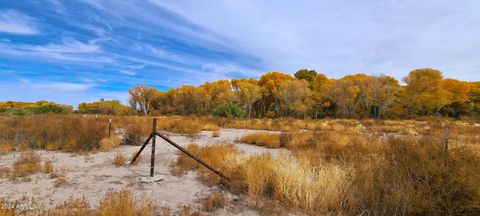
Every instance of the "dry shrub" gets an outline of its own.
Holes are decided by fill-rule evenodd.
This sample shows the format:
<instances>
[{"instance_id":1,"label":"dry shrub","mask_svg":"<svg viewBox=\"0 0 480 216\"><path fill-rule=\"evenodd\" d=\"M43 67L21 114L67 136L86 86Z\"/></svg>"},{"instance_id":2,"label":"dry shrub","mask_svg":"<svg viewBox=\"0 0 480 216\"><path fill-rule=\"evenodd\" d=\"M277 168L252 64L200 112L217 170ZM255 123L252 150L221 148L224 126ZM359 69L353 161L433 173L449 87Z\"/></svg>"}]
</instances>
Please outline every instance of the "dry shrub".
<instances>
[{"instance_id":1,"label":"dry shrub","mask_svg":"<svg viewBox=\"0 0 480 216\"><path fill-rule=\"evenodd\" d=\"M35 153L31 152L27 152L29 153L22 153L20 157L14 162L12 172L12 177L16 178L17 177L24 177L41 171L41 160L39 155Z\"/></svg>"},{"instance_id":2,"label":"dry shrub","mask_svg":"<svg viewBox=\"0 0 480 216\"><path fill-rule=\"evenodd\" d=\"M115 166L119 167L125 165L126 158L125 157L122 153L118 152L115 155L114 159L113 160L113 164L115 164Z\"/></svg>"},{"instance_id":3,"label":"dry shrub","mask_svg":"<svg viewBox=\"0 0 480 216\"><path fill-rule=\"evenodd\" d=\"M120 144L120 140L118 136L114 135L109 138L105 138L101 140L99 144L100 146L100 150L104 150L106 151L111 150L119 146Z\"/></svg>"},{"instance_id":4,"label":"dry shrub","mask_svg":"<svg viewBox=\"0 0 480 216\"><path fill-rule=\"evenodd\" d=\"M326 163L319 167L312 167L310 164L304 163L292 157L287 157L276 161L274 168L275 182L274 192L275 190L275 198L300 208L308 212L323 210L336 210L341 206L347 194L347 190L350 186L350 182L348 174L349 170L347 168L332 164Z\"/></svg>"},{"instance_id":5,"label":"dry shrub","mask_svg":"<svg viewBox=\"0 0 480 216\"><path fill-rule=\"evenodd\" d=\"M22 116L0 116L0 142L2 146L11 145L17 150L23 150L27 148L34 149L62 150L71 152L90 151L98 148L100 140L107 135L107 120L98 119L98 123L94 117L85 117L78 115L62 115L48 114L46 115Z\"/></svg>"},{"instance_id":6,"label":"dry shrub","mask_svg":"<svg viewBox=\"0 0 480 216\"><path fill-rule=\"evenodd\" d=\"M196 210L192 210L192 208L188 206L183 206L182 210L179 212L178 213L179 216L202 216L201 212L200 212Z\"/></svg>"},{"instance_id":7,"label":"dry shrub","mask_svg":"<svg viewBox=\"0 0 480 216\"><path fill-rule=\"evenodd\" d=\"M41 215L56 216L94 216L93 211L87 199L84 197L77 199L73 199L71 196L69 199L64 201L63 203L56 206L53 209L47 210L41 213Z\"/></svg>"},{"instance_id":8,"label":"dry shrub","mask_svg":"<svg viewBox=\"0 0 480 216\"><path fill-rule=\"evenodd\" d=\"M53 170L53 162L49 161L45 161L43 165L42 172L45 173L51 173Z\"/></svg>"},{"instance_id":9,"label":"dry shrub","mask_svg":"<svg viewBox=\"0 0 480 216\"><path fill-rule=\"evenodd\" d=\"M203 126L200 122L196 121L189 120L188 118L183 118L179 119L173 120L170 126L167 130L173 133L177 133L186 135L190 137L193 137L202 131Z\"/></svg>"},{"instance_id":10,"label":"dry shrub","mask_svg":"<svg viewBox=\"0 0 480 216\"><path fill-rule=\"evenodd\" d=\"M218 144L210 146L199 147L198 145L194 144L190 144L186 149L195 156L201 159L208 164L215 168L222 168L222 164L225 159L231 154L235 154L237 150L236 150L232 144ZM202 179L211 184L219 183L221 180L221 178L206 168L183 153L179 151L177 160L171 164L170 171L175 175L182 175L190 170L199 169L199 175Z\"/></svg>"},{"instance_id":11,"label":"dry shrub","mask_svg":"<svg viewBox=\"0 0 480 216\"><path fill-rule=\"evenodd\" d=\"M156 207L152 199L144 195L143 194L141 198L138 203L133 193L124 188L123 190L117 191L109 190L102 200L100 201L99 206L96 211L96 215L103 216L112 216L116 215L133 216L137 215L146 216L151 216L155 215Z\"/></svg>"},{"instance_id":12,"label":"dry shrub","mask_svg":"<svg viewBox=\"0 0 480 216\"><path fill-rule=\"evenodd\" d=\"M54 182L54 187L57 188L63 186L66 182L66 180L64 176L59 176L59 178L58 176Z\"/></svg>"},{"instance_id":13,"label":"dry shrub","mask_svg":"<svg viewBox=\"0 0 480 216\"><path fill-rule=\"evenodd\" d=\"M229 199L223 192L216 190L214 190L209 193L198 195L197 194L200 203L201 203L203 211L212 212L218 209L220 209L226 207L229 203Z\"/></svg>"},{"instance_id":14,"label":"dry shrub","mask_svg":"<svg viewBox=\"0 0 480 216\"><path fill-rule=\"evenodd\" d=\"M0 154L4 154L10 152L14 150L14 146L11 141L5 140L0 140Z\"/></svg>"},{"instance_id":15,"label":"dry shrub","mask_svg":"<svg viewBox=\"0 0 480 216\"><path fill-rule=\"evenodd\" d=\"M161 210L161 214L159 215L164 216L171 216L171 211L170 207L162 207Z\"/></svg>"},{"instance_id":16,"label":"dry shrub","mask_svg":"<svg viewBox=\"0 0 480 216\"><path fill-rule=\"evenodd\" d=\"M221 132L219 131L213 131L212 133L212 137L220 137L221 136Z\"/></svg>"},{"instance_id":17,"label":"dry shrub","mask_svg":"<svg viewBox=\"0 0 480 216\"><path fill-rule=\"evenodd\" d=\"M270 133L265 132L263 133L257 133L249 134L245 136L241 137L240 141L243 142L250 144L253 144L266 147L269 148L280 148L281 146L280 138L280 134Z\"/></svg>"},{"instance_id":18,"label":"dry shrub","mask_svg":"<svg viewBox=\"0 0 480 216\"><path fill-rule=\"evenodd\" d=\"M220 127L218 125L210 123L207 123L203 125L202 128L203 131L219 131L220 129Z\"/></svg>"},{"instance_id":19,"label":"dry shrub","mask_svg":"<svg viewBox=\"0 0 480 216\"><path fill-rule=\"evenodd\" d=\"M139 201L136 204L136 211L137 215L142 216L155 216L156 214L156 206L154 200L145 194L142 194Z\"/></svg>"},{"instance_id":20,"label":"dry shrub","mask_svg":"<svg viewBox=\"0 0 480 216\"><path fill-rule=\"evenodd\" d=\"M286 133L282 133L280 134L280 138L281 146L290 149L297 149L311 147L315 145L316 141L315 132L309 132L302 132Z\"/></svg>"},{"instance_id":21,"label":"dry shrub","mask_svg":"<svg viewBox=\"0 0 480 216\"><path fill-rule=\"evenodd\" d=\"M127 124L125 128L125 133L124 135L125 143L131 145L142 145L147 136L149 136L152 131L152 126L150 121L150 123L144 122L135 122L133 123Z\"/></svg>"},{"instance_id":22,"label":"dry shrub","mask_svg":"<svg viewBox=\"0 0 480 216\"><path fill-rule=\"evenodd\" d=\"M316 167L306 162L293 157L285 157L279 160L275 160L267 155L261 155L248 157L241 154L235 149L229 148L228 152L223 152L228 145L220 146L215 146L199 147L195 145L190 145L188 149L196 153L194 155L214 155L214 157L204 157L213 167L220 168L228 178L227 185L229 189L235 192L247 193L252 198L265 196L273 198L289 205L297 207L309 212L334 209L339 207L346 196L347 189L350 187L349 169L338 165L327 163L320 167ZM208 170L198 172L200 178L209 183L221 183L220 179ZM195 162L186 163L180 156L174 166L183 167L184 170L200 168Z\"/></svg>"},{"instance_id":23,"label":"dry shrub","mask_svg":"<svg viewBox=\"0 0 480 216\"><path fill-rule=\"evenodd\" d=\"M356 170L354 185L358 188L354 191L356 212L365 212L372 215L379 214L393 215L397 214L418 215L444 215L475 214L480 206L480 159L467 148L452 149L445 158L441 143L435 140L423 138L408 137L406 138L390 138L383 151L383 157L375 158L371 157L368 163L359 164Z\"/></svg>"},{"instance_id":24,"label":"dry shrub","mask_svg":"<svg viewBox=\"0 0 480 216\"><path fill-rule=\"evenodd\" d=\"M99 206L97 210L97 215L102 216L124 215L125 216L136 216L136 205L135 198L132 192L125 189L120 191L114 192L116 191L109 190L102 200L100 201Z\"/></svg>"}]
</instances>

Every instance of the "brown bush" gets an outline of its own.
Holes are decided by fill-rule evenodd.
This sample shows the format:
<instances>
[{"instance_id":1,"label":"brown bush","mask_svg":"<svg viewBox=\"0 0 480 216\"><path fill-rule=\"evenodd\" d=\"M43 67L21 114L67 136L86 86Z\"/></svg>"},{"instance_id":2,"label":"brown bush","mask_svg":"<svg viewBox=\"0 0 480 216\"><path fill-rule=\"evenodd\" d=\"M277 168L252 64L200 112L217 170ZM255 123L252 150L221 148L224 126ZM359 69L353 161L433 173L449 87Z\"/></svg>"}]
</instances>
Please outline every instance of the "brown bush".
<instances>
[{"instance_id":1,"label":"brown bush","mask_svg":"<svg viewBox=\"0 0 480 216\"><path fill-rule=\"evenodd\" d=\"M51 173L53 170L53 162L49 161L45 161L42 168L42 172L45 173Z\"/></svg>"},{"instance_id":2,"label":"brown bush","mask_svg":"<svg viewBox=\"0 0 480 216\"><path fill-rule=\"evenodd\" d=\"M146 197L142 198L140 203L137 202L133 193L125 189L124 190L116 191L109 190L102 200L100 201L99 206L96 211L96 215L103 216L107 216L124 215L124 216L147 215L145 216L155 215L155 206L152 200Z\"/></svg>"},{"instance_id":3,"label":"brown bush","mask_svg":"<svg viewBox=\"0 0 480 216\"><path fill-rule=\"evenodd\" d=\"M280 148L281 146L280 138L280 134L278 134L265 132L263 133L259 133L249 134L240 138L240 141L243 142L250 144L253 144L266 147L269 148Z\"/></svg>"},{"instance_id":4,"label":"brown bush","mask_svg":"<svg viewBox=\"0 0 480 216\"><path fill-rule=\"evenodd\" d=\"M113 164L114 164L118 167L125 165L126 159L124 155L122 153L118 152L115 155L114 159L113 160Z\"/></svg>"},{"instance_id":5,"label":"brown bush","mask_svg":"<svg viewBox=\"0 0 480 216\"><path fill-rule=\"evenodd\" d=\"M100 144L100 150L102 150L106 151L111 150L119 146L120 144L120 140L118 136L114 135L109 138L104 138L100 141L99 146Z\"/></svg>"},{"instance_id":6,"label":"brown bush","mask_svg":"<svg viewBox=\"0 0 480 216\"><path fill-rule=\"evenodd\" d=\"M202 211L212 212L218 209L226 207L229 203L229 200L227 196L220 191L216 190L206 193L198 195L197 196L202 206Z\"/></svg>"},{"instance_id":7,"label":"brown bush","mask_svg":"<svg viewBox=\"0 0 480 216\"><path fill-rule=\"evenodd\" d=\"M41 171L41 160L39 155L32 152L27 152L29 153L22 153L20 157L14 162L12 172L11 174L13 178L17 177L24 177Z\"/></svg>"},{"instance_id":8,"label":"brown bush","mask_svg":"<svg viewBox=\"0 0 480 216\"><path fill-rule=\"evenodd\" d=\"M65 177L61 176L59 176L59 178L58 176L54 182L54 187L57 188L63 186L66 182L66 181Z\"/></svg>"},{"instance_id":9,"label":"brown bush","mask_svg":"<svg viewBox=\"0 0 480 216\"><path fill-rule=\"evenodd\" d=\"M18 150L22 150L27 148L34 149L62 150L72 152L91 151L99 148L99 141L107 135L107 121L100 119L97 120L89 116L85 117L78 115L59 115L50 114L46 115L22 116L0 116L0 145L7 149L11 149L11 146Z\"/></svg>"},{"instance_id":10,"label":"brown bush","mask_svg":"<svg viewBox=\"0 0 480 216\"><path fill-rule=\"evenodd\" d=\"M46 210L41 213L41 215L56 216L64 215L73 216L94 216L93 211L87 199L84 197L77 199L73 199L71 196L69 199L64 201L63 203L56 206L52 209Z\"/></svg>"}]
</instances>

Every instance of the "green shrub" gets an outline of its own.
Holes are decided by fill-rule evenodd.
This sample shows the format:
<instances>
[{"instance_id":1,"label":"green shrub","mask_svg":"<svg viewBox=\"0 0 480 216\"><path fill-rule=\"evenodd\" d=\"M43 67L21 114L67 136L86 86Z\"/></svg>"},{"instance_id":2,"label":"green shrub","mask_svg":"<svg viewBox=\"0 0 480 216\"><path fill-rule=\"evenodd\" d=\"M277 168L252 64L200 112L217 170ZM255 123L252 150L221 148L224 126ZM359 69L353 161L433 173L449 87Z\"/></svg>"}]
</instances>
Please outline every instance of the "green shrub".
<instances>
[{"instance_id":1,"label":"green shrub","mask_svg":"<svg viewBox=\"0 0 480 216\"><path fill-rule=\"evenodd\" d=\"M236 105L232 104L224 104L217 106L214 110L213 114L217 116L226 117L231 117L238 118L243 117L244 113L243 109L240 107Z\"/></svg>"}]
</instances>

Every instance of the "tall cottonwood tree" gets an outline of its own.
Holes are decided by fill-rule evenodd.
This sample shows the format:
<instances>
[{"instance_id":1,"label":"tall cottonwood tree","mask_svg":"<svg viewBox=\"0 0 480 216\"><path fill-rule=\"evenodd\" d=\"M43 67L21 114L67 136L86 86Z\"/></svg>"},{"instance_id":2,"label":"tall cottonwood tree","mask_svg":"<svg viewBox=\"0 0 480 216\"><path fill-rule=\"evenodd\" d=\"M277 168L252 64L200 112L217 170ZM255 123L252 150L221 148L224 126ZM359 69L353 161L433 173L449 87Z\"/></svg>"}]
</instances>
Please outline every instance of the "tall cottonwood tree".
<instances>
[{"instance_id":1,"label":"tall cottonwood tree","mask_svg":"<svg viewBox=\"0 0 480 216\"><path fill-rule=\"evenodd\" d=\"M311 101L311 91L309 87L309 83L305 80L286 80L285 82L281 83L278 89L278 96L283 103L285 110L286 116L290 117L296 113L301 114L305 116Z\"/></svg>"},{"instance_id":2,"label":"tall cottonwood tree","mask_svg":"<svg viewBox=\"0 0 480 216\"><path fill-rule=\"evenodd\" d=\"M402 80L407 84L405 88L405 98L407 106L406 108L409 115L429 115L436 114L445 106L451 102L452 95L453 94L443 88L442 83L443 76L439 70L428 68L423 69L417 69L410 72L408 76Z\"/></svg>"},{"instance_id":3,"label":"tall cottonwood tree","mask_svg":"<svg viewBox=\"0 0 480 216\"><path fill-rule=\"evenodd\" d=\"M145 116L149 114L154 103L157 98L157 93L156 95L157 90L154 88L150 88L145 85L140 85L134 87L128 91L130 95L129 102L132 108L136 110L141 110Z\"/></svg>"},{"instance_id":4,"label":"tall cottonwood tree","mask_svg":"<svg viewBox=\"0 0 480 216\"><path fill-rule=\"evenodd\" d=\"M236 79L232 80L232 84L233 88L234 91L237 96L237 102L247 113L248 118L252 118L251 117L253 106L253 104L261 98L261 88L258 83L258 80L252 78L248 79L245 78L241 79Z\"/></svg>"},{"instance_id":5,"label":"tall cottonwood tree","mask_svg":"<svg viewBox=\"0 0 480 216\"><path fill-rule=\"evenodd\" d=\"M261 76L259 84L262 88L263 112L264 116L267 116L267 111L273 111L276 116L280 116L281 106L281 101L279 97L279 88L282 83L288 80L295 80L291 75L280 72L274 71L273 72L269 72Z\"/></svg>"}]
</instances>

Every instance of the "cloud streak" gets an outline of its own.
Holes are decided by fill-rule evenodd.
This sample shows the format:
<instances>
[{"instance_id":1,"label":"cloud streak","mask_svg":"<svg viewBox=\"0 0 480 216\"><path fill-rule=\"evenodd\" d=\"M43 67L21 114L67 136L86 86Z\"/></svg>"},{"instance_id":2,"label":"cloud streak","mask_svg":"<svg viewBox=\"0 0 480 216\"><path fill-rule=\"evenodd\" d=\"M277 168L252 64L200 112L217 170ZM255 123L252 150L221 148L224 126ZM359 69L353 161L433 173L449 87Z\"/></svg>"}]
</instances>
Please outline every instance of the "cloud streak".
<instances>
[{"instance_id":1,"label":"cloud streak","mask_svg":"<svg viewBox=\"0 0 480 216\"><path fill-rule=\"evenodd\" d=\"M0 8L0 32L8 33L13 34L17 34L26 35L37 34L39 33L34 24L34 19L17 11L13 10L1 10Z\"/></svg>"}]
</instances>

